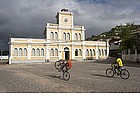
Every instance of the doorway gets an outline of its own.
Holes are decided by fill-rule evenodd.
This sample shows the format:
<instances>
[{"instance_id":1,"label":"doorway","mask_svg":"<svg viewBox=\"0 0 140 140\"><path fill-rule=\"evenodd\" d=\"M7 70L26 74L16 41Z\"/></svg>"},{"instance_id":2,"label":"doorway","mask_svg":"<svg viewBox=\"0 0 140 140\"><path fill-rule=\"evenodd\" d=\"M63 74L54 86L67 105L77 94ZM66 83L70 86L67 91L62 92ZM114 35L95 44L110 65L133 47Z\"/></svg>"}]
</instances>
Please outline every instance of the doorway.
<instances>
[{"instance_id":1,"label":"doorway","mask_svg":"<svg viewBox=\"0 0 140 140\"><path fill-rule=\"evenodd\" d=\"M66 60L69 59L69 51L65 51L65 58Z\"/></svg>"},{"instance_id":2,"label":"doorway","mask_svg":"<svg viewBox=\"0 0 140 140\"><path fill-rule=\"evenodd\" d=\"M65 58L64 56L65 59L69 59L70 57L69 49L70 48L66 47L64 49Z\"/></svg>"}]
</instances>

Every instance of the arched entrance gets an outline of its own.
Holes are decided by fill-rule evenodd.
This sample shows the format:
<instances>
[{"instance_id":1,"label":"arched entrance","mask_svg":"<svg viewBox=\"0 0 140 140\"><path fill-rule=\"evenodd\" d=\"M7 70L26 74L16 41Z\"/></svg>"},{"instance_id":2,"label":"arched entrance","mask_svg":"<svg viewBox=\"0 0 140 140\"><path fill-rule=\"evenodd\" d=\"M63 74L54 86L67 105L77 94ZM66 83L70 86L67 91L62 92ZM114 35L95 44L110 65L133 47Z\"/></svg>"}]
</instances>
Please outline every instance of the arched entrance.
<instances>
[{"instance_id":1,"label":"arched entrance","mask_svg":"<svg viewBox=\"0 0 140 140\"><path fill-rule=\"evenodd\" d=\"M69 49L70 48L66 47L64 49L64 54L65 54L64 58L67 59L71 58L70 57Z\"/></svg>"}]
</instances>

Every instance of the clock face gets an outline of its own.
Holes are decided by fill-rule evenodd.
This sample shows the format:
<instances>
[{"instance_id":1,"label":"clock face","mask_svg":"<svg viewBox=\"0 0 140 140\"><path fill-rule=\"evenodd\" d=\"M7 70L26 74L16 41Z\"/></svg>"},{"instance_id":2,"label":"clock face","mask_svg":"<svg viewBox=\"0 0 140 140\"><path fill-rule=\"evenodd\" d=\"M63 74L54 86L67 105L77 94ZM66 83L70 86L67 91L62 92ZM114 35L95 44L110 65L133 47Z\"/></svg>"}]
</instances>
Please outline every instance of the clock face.
<instances>
[{"instance_id":1,"label":"clock face","mask_svg":"<svg viewBox=\"0 0 140 140\"><path fill-rule=\"evenodd\" d=\"M63 20L66 22L68 22L68 19L66 18Z\"/></svg>"}]
</instances>

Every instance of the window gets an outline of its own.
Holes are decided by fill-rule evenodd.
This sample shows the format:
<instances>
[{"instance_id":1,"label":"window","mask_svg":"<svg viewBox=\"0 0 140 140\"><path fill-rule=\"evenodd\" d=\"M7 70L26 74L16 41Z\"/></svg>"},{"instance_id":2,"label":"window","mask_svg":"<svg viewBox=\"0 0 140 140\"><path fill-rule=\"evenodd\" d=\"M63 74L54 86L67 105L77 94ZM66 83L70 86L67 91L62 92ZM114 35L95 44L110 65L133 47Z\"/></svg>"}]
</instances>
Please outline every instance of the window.
<instances>
[{"instance_id":1,"label":"window","mask_svg":"<svg viewBox=\"0 0 140 140\"><path fill-rule=\"evenodd\" d=\"M66 47L65 46L64 51L69 51L69 49L70 48Z\"/></svg>"},{"instance_id":2,"label":"window","mask_svg":"<svg viewBox=\"0 0 140 140\"><path fill-rule=\"evenodd\" d=\"M102 56L104 56L104 50L102 48Z\"/></svg>"},{"instance_id":3,"label":"window","mask_svg":"<svg viewBox=\"0 0 140 140\"><path fill-rule=\"evenodd\" d=\"M70 35L71 34L67 33L67 40L70 40Z\"/></svg>"},{"instance_id":4,"label":"window","mask_svg":"<svg viewBox=\"0 0 140 140\"><path fill-rule=\"evenodd\" d=\"M58 56L58 49L56 47L55 52L55 56Z\"/></svg>"},{"instance_id":5,"label":"window","mask_svg":"<svg viewBox=\"0 0 140 140\"><path fill-rule=\"evenodd\" d=\"M79 49L79 55L82 56L82 51L83 50Z\"/></svg>"},{"instance_id":6,"label":"window","mask_svg":"<svg viewBox=\"0 0 140 140\"><path fill-rule=\"evenodd\" d=\"M22 48L20 48L19 51L19 56L22 56Z\"/></svg>"},{"instance_id":7,"label":"window","mask_svg":"<svg viewBox=\"0 0 140 140\"><path fill-rule=\"evenodd\" d=\"M107 50L105 50L105 56L107 56Z\"/></svg>"},{"instance_id":8,"label":"window","mask_svg":"<svg viewBox=\"0 0 140 140\"><path fill-rule=\"evenodd\" d=\"M14 50L14 56L18 56L18 49L16 47Z\"/></svg>"},{"instance_id":9,"label":"window","mask_svg":"<svg viewBox=\"0 0 140 140\"><path fill-rule=\"evenodd\" d=\"M27 56L27 50L28 49L24 48L24 56Z\"/></svg>"},{"instance_id":10,"label":"window","mask_svg":"<svg viewBox=\"0 0 140 140\"><path fill-rule=\"evenodd\" d=\"M77 41L78 40L78 36L76 32L75 34L75 40Z\"/></svg>"},{"instance_id":11,"label":"window","mask_svg":"<svg viewBox=\"0 0 140 140\"><path fill-rule=\"evenodd\" d=\"M78 50L76 48L75 52L75 56L78 56Z\"/></svg>"},{"instance_id":12,"label":"window","mask_svg":"<svg viewBox=\"0 0 140 140\"><path fill-rule=\"evenodd\" d=\"M66 40L66 33L63 33L63 39Z\"/></svg>"},{"instance_id":13,"label":"window","mask_svg":"<svg viewBox=\"0 0 140 140\"><path fill-rule=\"evenodd\" d=\"M93 50L93 54L95 57L96 54L94 48Z\"/></svg>"},{"instance_id":14,"label":"window","mask_svg":"<svg viewBox=\"0 0 140 140\"><path fill-rule=\"evenodd\" d=\"M50 34L50 39L53 40L54 40L54 33L52 31Z\"/></svg>"},{"instance_id":15,"label":"window","mask_svg":"<svg viewBox=\"0 0 140 140\"><path fill-rule=\"evenodd\" d=\"M92 56L92 50L90 48L90 56Z\"/></svg>"},{"instance_id":16,"label":"window","mask_svg":"<svg viewBox=\"0 0 140 140\"><path fill-rule=\"evenodd\" d=\"M79 32L79 40L81 40L81 34Z\"/></svg>"},{"instance_id":17,"label":"window","mask_svg":"<svg viewBox=\"0 0 140 140\"><path fill-rule=\"evenodd\" d=\"M32 56L35 56L35 49L33 47L32 52Z\"/></svg>"},{"instance_id":18,"label":"window","mask_svg":"<svg viewBox=\"0 0 140 140\"><path fill-rule=\"evenodd\" d=\"M54 56L54 51L52 47L50 51L50 56Z\"/></svg>"},{"instance_id":19,"label":"window","mask_svg":"<svg viewBox=\"0 0 140 140\"><path fill-rule=\"evenodd\" d=\"M38 47L36 50L36 56L40 56L40 51Z\"/></svg>"},{"instance_id":20,"label":"window","mask_svg":"<svg viewBox=\"0 0 140 140\"><path fill-rule=\"evenodd\" d=\"M44 49L41 49L41 56L44 56Z\"/></svg>"},{"instance_id":21,"label":"window","mask_svg":"<svg viewBox=\"0 0 140 140\"><path fill-rule=\"evenodd\" d=\"M99 48L99 56L101 56L101 50Z\"/></svg>"},{"instance_id":22,"label":"window","mask_svg":"<svg viewBox=\"0 0 140 140\"><path fill-rule=\"evenodd\" d=\"M59 33L55 32L55 40L58 40L58 34Z\"/></svg>"},{"instance_id":23,"label":"window","mask_svg":"<svg viewBox=\"0 0 140 140\"><path fill-rule=\"evenodd\" d=\"M90 50L86 49L86 56L89 56L89 51Z\"/></svg>"}]
</instances>

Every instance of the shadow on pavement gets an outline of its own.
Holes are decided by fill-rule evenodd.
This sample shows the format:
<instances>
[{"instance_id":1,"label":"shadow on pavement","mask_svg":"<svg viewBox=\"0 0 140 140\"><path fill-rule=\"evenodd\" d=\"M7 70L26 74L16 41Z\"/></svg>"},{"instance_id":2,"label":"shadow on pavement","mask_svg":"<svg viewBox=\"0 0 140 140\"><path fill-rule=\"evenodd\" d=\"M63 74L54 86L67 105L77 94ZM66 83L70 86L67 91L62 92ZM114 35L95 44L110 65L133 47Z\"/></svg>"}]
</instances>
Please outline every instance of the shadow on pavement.
<instances>
[{"instance_id":1,"label":"shadow on pavement","mask_svg":"<svg viewBox=\"0 0 140 140\"><path fill-rule=\"evenodd\" d=\"M91 74L92 76L99 77L112 78L118 78L116 77L107 77L106 75L98 74Z\"/></svg>"},{"instance_id":2,"label":"shadow on pavement","mask_svg":"<svg viewBox=\"0 0 140 140\"><path fill-rule=\"evenodd\" d=\"M104 77L108 77L106 75L96 74L90 74L93 76L97 76Z\"/></svg>"},{"instance_id":3,"label":"shadow on pavement","mask_svg":"<svg viewBox=\"0 0 140 140\"><path fill-rule=\"evenodd\" d=\"M45 75L52 78L55 78L63 80L64 79L60 77L62 76L50 75Z\"/></svg>"}]
</instances>

